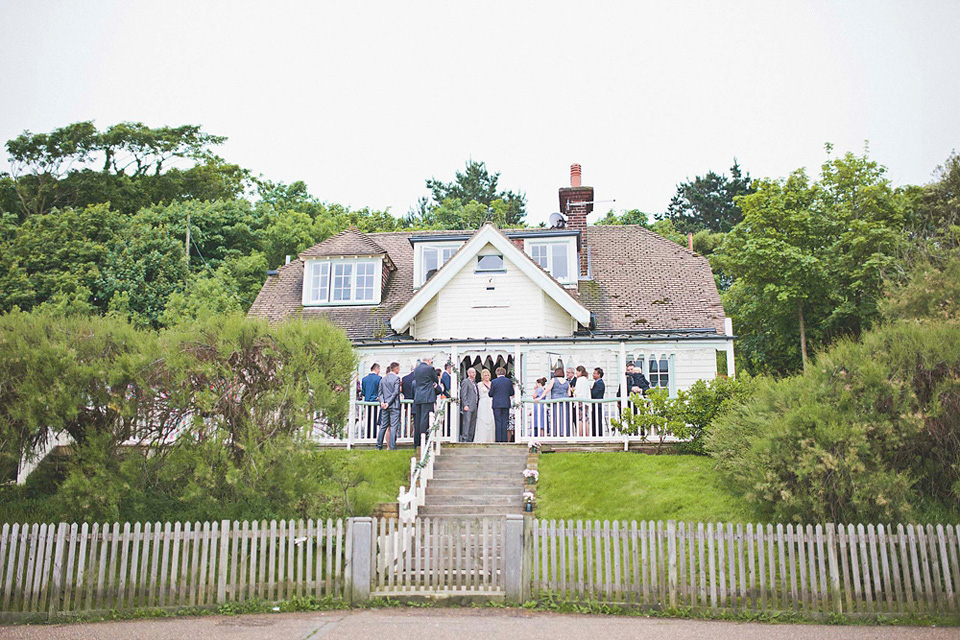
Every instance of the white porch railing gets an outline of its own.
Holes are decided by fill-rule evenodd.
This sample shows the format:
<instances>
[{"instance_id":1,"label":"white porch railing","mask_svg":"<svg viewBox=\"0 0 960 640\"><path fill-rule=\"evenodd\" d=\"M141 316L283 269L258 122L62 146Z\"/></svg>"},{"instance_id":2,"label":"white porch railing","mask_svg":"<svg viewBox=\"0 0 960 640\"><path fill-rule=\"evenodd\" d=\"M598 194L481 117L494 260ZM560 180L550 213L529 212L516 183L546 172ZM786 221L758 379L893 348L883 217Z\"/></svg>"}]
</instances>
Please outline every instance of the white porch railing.
<instances>
[{"instance_id":1,"label":"white porch railing","mask_svg":"<svg viewBox=\"0 0 960 640\"><path fill-rule=\"evenodd\" d=\"M352 444L376 444L380 423L381 408L378 402L357 401L356 417L354 423L353 431L350 435L349 439ZM457 406L448 398L438 398L435 407L437 413L443 411L442 422L438 430L438 437L445 442L452 442L458 440L459 430L457 411L452 411L447 408ZM412 416L413 401L409 400L401 400L401 413L400 426L397 436L397 443L403 443L412 444L414 427ZM389 442L389 431L384 436L384 446Z\"/></svg>"},{"instance_id":2,"label":"white porch railing","mask_svg":"<svg viewBox=\"0 0 960 640\"><path fill-rule=\"evenodd\" d=\"M527 397L521 401L521 422L517 435L517 442L536 440L548 442L619 442L636 441L659 442L675 442L680 439L669 432L661 432L654 428L638 435L625 435L616 428L614 421L620 418L620 398L590 399L563 398L535 401ZM625 403L627 408L634 410L632 398Z\"/></svg>"}]
</instances>

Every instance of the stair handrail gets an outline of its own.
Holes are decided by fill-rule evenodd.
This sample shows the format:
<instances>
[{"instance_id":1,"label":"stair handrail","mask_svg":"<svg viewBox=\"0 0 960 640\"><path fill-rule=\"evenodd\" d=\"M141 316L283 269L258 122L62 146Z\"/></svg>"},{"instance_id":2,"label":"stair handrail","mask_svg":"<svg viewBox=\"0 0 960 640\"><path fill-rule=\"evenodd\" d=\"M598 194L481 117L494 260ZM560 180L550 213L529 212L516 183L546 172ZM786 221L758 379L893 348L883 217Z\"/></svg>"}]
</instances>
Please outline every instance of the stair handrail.
<instances>
[{"instance_id":1,"label":"stair handrail","mask_svg":"<svg viewBox=\"0 0 960 640\"><path fill-rule=\"evenodd\" d=\"M417 517L419 509L425 503L427 483L433 477L434 465L441 452L441 439L437 435L437 431L441 428L446 411L452 400L446 399L441 404L439 408L434 414L434 420L432 426L421 437L421 452L419 462L415 456L411 457L411 466L409 490L401 485L398 497L399 513L400 520L405 522L412 521Z\"/></svg>"}]
</instances>

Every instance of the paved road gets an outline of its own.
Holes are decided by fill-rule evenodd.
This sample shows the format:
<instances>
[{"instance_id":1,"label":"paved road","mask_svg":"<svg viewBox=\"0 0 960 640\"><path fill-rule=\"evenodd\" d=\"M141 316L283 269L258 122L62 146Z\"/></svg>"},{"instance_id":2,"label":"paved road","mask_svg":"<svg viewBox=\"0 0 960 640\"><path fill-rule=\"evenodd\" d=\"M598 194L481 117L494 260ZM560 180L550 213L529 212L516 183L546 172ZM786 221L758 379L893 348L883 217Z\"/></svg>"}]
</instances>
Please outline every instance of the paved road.
<instances>
[{"instance_id":1,"label":"paved road","mask_svg":"<svg viewBox=\"0 0 960 640\"><path fill-rule=\"evenodd\" d=\"M521 638L525 640L557 640L563 638L580 638L592 640L633 640L647 638L658 640L878 640L958 640L960 628L879 627L859 626L781 625L594 615L555 614L512 609L393 609L235 616L215 616L23 627L0 627L0 640L104 640L146 638L150 640L244 640L370 639L489 640L504 638Z\"/></svg>"}]
</instances>

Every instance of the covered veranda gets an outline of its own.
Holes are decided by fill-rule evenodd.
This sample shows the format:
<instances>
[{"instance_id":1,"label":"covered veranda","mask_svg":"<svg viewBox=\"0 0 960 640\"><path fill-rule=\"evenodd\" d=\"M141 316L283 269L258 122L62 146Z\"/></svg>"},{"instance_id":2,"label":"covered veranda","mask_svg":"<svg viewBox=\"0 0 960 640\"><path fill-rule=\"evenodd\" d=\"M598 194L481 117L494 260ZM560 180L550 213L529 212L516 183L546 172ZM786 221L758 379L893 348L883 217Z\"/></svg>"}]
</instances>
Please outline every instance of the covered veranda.
<instances>
[{"instance_id":1,"label":"covered veranda","mask_svg":"<svg viewBox=\"0 0 960 640\"><path fill-rule=\"evenodd\" d=\"M626 336L591 336L557 339L503 339L431 341L393 340L371 341L358 344L359 365L350 389L356 389L358 380L368 373L375 362L384 369L392 362L399 362L401 377L410 372L423 357L432 357L434 367L442 370L447 363L453 364L449 397L439 397L434 409L442 424L436 435L443 442L460 442L459 384L471 366L479 370L503 366L517 387L511 414L511 437L514 442L538 441L543 444L629 446L640 443L677 441L673 434L652 432L632 435L620 432L615 423L625 408L632 408L629 394L617 395L618 390L626 387L627 362L635 362L654 387L664 388L672 395L701 378L713 378L717 372L717 352L726 353L726 375L734 375L732 339L711 330L690 330L668 334L660 332L637 333ZM603 398L586 400L570 398L534 401L533 394L535 381L542 377L549 378L556 367L574 367L581 364L591 373L595 367L603 368L606 390ZM379 403L359 400L356 393L351 393L349 414L345 431L335 432L318 426L313 434L321 445L368 448L376 445L379 422ZM404 398L397 441L400 447L413 447L411 412L412 402Z\"/></svg>"}]
</instances>

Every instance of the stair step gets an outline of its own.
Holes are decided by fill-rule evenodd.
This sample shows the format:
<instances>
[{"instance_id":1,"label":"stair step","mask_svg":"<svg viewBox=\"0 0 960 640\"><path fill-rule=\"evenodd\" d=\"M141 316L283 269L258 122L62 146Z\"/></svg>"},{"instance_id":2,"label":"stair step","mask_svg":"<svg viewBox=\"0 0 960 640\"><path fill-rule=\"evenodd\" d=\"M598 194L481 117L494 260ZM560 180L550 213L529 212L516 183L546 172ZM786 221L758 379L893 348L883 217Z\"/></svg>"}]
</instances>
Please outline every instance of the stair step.
<instances>
[{"instance_id":1,"label":"stair step","mask_svg":"<svg viewBox=\"0 0 960 640\"><path fill-rule=\"evenodd\" d=\"M464 506L442 505L425 505L418 510L418 514L422 516L452 516L465 517L499 515L518 514L522 513L522 507L518 502L517 506L512 507L508 506L468 505Z\"/></svg>"},{"instance_id":2,"label":"stair step","mask_svg":"<svg viewBox=\"0 0 960 640\"><path fill-rule=\"evenodd\" d=\"M496 506L505 505L509 506L516 505L522 505L522 496L513 495L487 496L489 495L474 496L452 495L431 495L428 493L427 497L429 505L433 506L448 505L485 505Z\"/></svg>"},{"instance_id":3,"label":"stair step","mask_svg":"<svg viewBox=\"0 0 960 640\"><path fill-rule=\"evenodd\" d=\"M479 484L464 486L449 486L443 483L437 483L435 479L428 484L426 494L427 498L445 496L501 496L505 495L510 496L515 496L522 495L522 492L518 492L518 486L512 485L493 486L485 484Z\"/></svg>"}]
</instances>

